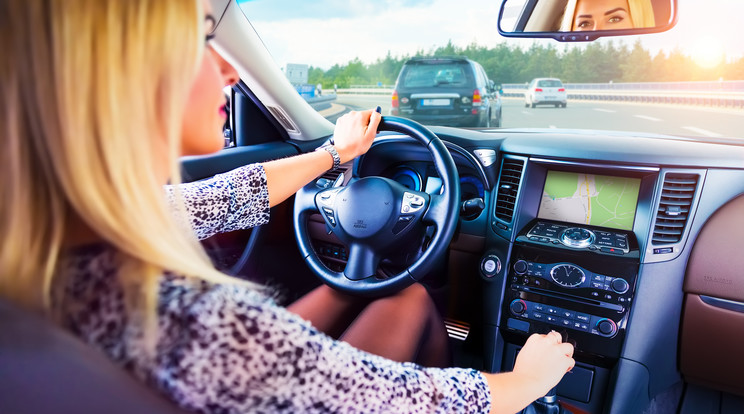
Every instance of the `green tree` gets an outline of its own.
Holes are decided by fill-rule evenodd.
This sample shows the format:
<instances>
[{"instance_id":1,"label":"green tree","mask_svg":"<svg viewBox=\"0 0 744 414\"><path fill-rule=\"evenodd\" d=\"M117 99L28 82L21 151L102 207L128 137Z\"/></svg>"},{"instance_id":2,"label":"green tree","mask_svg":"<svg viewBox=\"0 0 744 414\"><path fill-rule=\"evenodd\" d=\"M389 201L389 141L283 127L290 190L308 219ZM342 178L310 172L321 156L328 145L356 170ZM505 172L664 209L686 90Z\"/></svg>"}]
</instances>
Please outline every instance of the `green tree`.
<instances>
[{"instance_id":1,"label":"green tree","mask_svg":"<svg viewBox=\"0 0 744 414\"><path fill-rule=\"evenodd\" d=\"M637 40L634 45L631 51L623 63L619 64L622 71L622 80L625 82L646 82L651 80L652 68L652 60L649 52L643 48L640 40Z\"/></svg>"}]
</instances>

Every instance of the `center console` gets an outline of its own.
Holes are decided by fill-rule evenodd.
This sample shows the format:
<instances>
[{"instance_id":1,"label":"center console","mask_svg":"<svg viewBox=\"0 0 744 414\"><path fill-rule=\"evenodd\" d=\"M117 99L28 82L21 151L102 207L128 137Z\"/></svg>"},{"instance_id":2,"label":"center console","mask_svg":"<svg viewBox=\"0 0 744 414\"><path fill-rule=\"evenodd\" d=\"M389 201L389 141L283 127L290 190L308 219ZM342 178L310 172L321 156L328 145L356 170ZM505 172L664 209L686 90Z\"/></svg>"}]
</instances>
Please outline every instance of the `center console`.
<instances>
[{"instance_id":1,"label":"center console","mask_svg":"<svg viewBox=\"0 0 744 414\"><path fill-rule=\"evenodd\" d=\"M585 225L580 226L538 219L529 225L517 236L506 275L506 286L501 325L507 337L556 330L575 342L583 360L600 365L608 365L607 359L619 358L632 300L639 264L638 245L633 232L606 229Z\"/></svg>"},{"instance_id":2,"label":"center console","mask_svg":"<svg viewBox=\"0 0 744 414\"><path fill-rule=\"evenodd\" d=\"M505 155L502 166L491 225L496 236L481 262L481 275L488 281L485 300L499 294L498 309L491 307L489 322L496 326L497 349L503 345L503 353L494 353L494 370L511 371L517 354L527 338L534 333L544 334L552 330L560 332L565 340L574 344L576 365L571 374L565 376L557 388L557 396L588 412L600 412L611 380L611 374L621 358L635 297L641 260L647 241L658 169L630 166L588 164Z\"/></svg>"}]
</instances>

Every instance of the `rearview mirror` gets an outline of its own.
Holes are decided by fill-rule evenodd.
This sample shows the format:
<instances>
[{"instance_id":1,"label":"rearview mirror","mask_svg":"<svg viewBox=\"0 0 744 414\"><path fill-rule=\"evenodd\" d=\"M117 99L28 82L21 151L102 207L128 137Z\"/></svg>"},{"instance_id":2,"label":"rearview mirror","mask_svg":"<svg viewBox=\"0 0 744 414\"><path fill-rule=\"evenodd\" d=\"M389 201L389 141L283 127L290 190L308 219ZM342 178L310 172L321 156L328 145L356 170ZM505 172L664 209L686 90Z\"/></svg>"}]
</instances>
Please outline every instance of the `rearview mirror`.
<instances>
[{"instance_id":1,"label":"rearview mirror","mask_svg":"<svg viewBox=\"0 0 744 414\"><path fill-rule=\"evenodd\" d=\"M498 29L500 34L507 37L540 38L553 38L560 41L590 41L599 37L612 36L633 35L666 31L673 27L677 20L677 0L504 0L499 14Z\"/></svg>"}]
</instances>

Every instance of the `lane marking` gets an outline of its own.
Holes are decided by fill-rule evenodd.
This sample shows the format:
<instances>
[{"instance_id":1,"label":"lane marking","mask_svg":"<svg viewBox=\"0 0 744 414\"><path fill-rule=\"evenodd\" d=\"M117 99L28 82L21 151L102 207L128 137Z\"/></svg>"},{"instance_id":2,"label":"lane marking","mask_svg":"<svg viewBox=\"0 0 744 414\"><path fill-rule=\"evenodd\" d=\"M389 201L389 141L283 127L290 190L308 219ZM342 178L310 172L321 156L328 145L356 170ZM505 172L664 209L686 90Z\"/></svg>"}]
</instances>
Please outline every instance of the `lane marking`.
<instances>
[{"instance_id":1,"label":"lane marking","mask_svg":"<svg viewBox=\"0 0 744 414\"><path fill-rule=\"evenodd\" d=\"M633 115L638 118L647 120L657 122L661 121L661 119L649 116L643 115Z\"/></svg>"},{"instance_id":2,"label":"lane marking","mask_svg":"<svg viewBox=\"0 0 744 414\"><path fill-rule=\"evenodd\" d=\"M522 111L523 114L527 115L532 116L533 114L527 111Z\"/></svg>"},{"instance_id":3,"label":"lane marking","mask_svg":"<svg viewBox=\"0 0 744 414\"><path fill-rule=\"evenodd\" d=\"M614 113L618 111L612 110L601 108L592 108L596 111L610 113Z\"/></svg>"},{"instance_id":4,"label":"lane marking","mask_svg":"<svg viewBox=\"0 0 744 414\"><path fill-rule=\"evenodd\" d=\"M549 128L551 129L555 129L558 128L554 125L549 125Z\"/></svg>"},{"instance_id":5,"label":"lane marking","mask_svg":"<svg viewBox=\"0 0 744 414\"><path fill-rule=\"evenodd\" d=\"M698 134L713 138L722 137L722 135L717 133L713 132L703 129L690 126L685 126L681 128L694 132L694 133Z\"/></svg>"}]
</instances>

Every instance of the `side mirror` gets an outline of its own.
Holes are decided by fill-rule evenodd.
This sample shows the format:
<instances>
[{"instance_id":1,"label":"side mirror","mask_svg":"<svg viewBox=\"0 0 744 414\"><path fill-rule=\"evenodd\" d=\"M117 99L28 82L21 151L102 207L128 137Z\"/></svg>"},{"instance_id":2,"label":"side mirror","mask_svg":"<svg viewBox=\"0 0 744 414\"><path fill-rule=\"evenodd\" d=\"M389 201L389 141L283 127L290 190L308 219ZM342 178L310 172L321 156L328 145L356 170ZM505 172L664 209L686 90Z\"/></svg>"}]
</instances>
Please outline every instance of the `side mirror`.
<instances>
[{"instance_id":1,"label":"side mirror","mask_svg":"<svg viewBox=\"0 0 744 414\"><path fill-rule=\"evenodd\" d=\"M497 90L495 86L495 82L493 80L489 80L488 83L488 88L490 93L496 92Z\"/></svg>"},{"instance_id":2,"label":"side mirror","mask_svg":"<svg viewBox=\"0 0 744 414\"><path fill-rule=\"evenodd\" d=\"M499 13L498 26L499 33L506 37L537 38L553 38L560 41L591 41L600 37L633 35L662 32L671 29L677 22L677 0L504 0Z\"/></svg>"}]
</instances>

